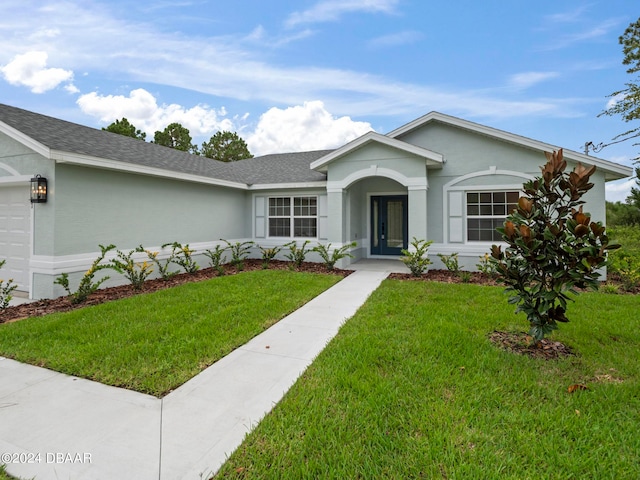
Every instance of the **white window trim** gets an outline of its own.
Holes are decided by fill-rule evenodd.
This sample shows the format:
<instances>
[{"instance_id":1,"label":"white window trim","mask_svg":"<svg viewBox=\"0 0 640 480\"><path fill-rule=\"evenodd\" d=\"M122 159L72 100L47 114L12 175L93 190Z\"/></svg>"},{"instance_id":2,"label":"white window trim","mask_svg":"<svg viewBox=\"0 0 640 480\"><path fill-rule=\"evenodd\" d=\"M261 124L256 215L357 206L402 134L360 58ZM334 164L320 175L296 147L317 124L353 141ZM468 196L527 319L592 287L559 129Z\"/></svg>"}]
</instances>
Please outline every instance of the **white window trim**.
<instances>
[{"instance_id":1,"label":"white window trim","mask_svg":"<svg viewBox=\"0 0 640 480\"><path fill-rule=\"evenodd\" d=\"M501 219L504 221L509 214L508 210L504 215L468 215L468 205L467 194L472 193L476 193L480 194L485 193L490 193L515 192L522 196L522 188L519 186L510 189L506 188L488 189L484 188L480 189L476 189L466 188L463 192L463 230L465 242L467 244L493 244L502 240L469 240L469 236L468 219Z\"/></svg>"},{"instance_id":2,"label":"white window trim","mask_svg":"<svg viewBox=\"0 0 640 480\"><path fill-rule=\"evenodd\" d=\"M267 197L266 214L266 239L281 239L304 240L308 239L313 240L318 240L319 221L320 217L319 212L320 204L318 195L300 194L302 195L271 195ZM295 219L307 219L311 218L316 220L316 236L312 237L298 237L294 236L295 223ZM316 201L316 215L294 215L294 206L295 200L300 198L314 198ZM273 218L290 218L289 232L289 236L274 236L270 235L270 220ZM273 215L270 214L270 201L277 198L288 198L290 201L290 212L289 216Z\"/></svg>"},{"instance_id":3,"label":"white window trim","mask_svg":"<svg viewBox=\"0 0 640 480\"><path fill-rule=\"evenodd\" d=\"M464 252L465 250L474 251L479 248L484 248L488 247L497 242L468 241L466 221L466 191L522 191L523 181L534 180L534 176L526 173L508 170L501 170L494 166L490 166L488 170L474 172L457 177L443 185L442 189L443 201L443 245L454 247L460 252ZM449 223L450 219L449 210L449 192L461 192L464 198L462 205L463 210L461 218L462 224L462 242L450 242L450 236ZM469 179L479 177L489 176L491 175L498 175L515 177L523 180L519 183L480 185L470 185L458 186L458 184Z\"/></svg>"}]
</instances>

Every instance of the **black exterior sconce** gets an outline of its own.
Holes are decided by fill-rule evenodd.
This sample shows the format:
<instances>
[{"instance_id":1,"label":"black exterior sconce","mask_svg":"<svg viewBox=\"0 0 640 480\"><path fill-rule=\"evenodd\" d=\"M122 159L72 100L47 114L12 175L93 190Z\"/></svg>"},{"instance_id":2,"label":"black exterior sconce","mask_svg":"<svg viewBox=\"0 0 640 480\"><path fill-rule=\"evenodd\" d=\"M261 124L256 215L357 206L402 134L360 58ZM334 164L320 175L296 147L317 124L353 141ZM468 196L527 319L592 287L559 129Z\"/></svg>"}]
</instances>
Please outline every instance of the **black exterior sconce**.
<instances>
[{"instance_id":1,"label":"black exterior sconce","mask_svg":"<svg viewBox=\"0 0 640 480\"><path fill-rule=\"evenodd\" d=\"M30 180L30 199L31 203L47 203L47 179L38 174Z\"/></svg>"}]
</instances>

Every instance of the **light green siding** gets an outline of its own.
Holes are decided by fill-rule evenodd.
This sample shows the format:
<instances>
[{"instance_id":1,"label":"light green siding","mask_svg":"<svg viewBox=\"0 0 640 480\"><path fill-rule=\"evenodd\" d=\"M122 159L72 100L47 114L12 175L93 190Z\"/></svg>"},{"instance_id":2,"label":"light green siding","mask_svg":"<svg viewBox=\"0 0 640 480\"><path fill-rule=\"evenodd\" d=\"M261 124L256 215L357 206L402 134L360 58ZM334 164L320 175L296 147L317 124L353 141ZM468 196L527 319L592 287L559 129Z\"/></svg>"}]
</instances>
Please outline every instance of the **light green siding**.
<instances>
[{"instance_id":1,"label":"light green siding","mask_svg":"<svg viewBox=\"0 0 640 480\"><path fill-rule=\"evenodd\" d=\"M58 165L56 170L55 199L56 218L55 229L55 255L67 255L98 251L98 244L114 244L121 249L131 249L141 244L145 246L156 246L175 241L182 243L209 242L224 238L242 238L246 235L245 226L244 192L239 190L154 177L67 165Z\"/></svg>"}]
</instances>

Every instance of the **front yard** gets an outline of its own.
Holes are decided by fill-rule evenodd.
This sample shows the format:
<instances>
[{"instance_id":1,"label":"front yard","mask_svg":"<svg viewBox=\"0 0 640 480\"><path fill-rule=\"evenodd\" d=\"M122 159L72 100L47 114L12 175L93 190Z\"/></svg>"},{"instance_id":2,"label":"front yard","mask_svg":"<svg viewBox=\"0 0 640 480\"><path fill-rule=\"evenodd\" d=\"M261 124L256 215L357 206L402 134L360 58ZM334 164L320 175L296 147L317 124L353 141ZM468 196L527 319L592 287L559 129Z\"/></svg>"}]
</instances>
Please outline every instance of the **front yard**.
<instances>
[{"instance_id":1,"label":"front yard","mask_svg":"<svg viewBox=\"0 0 640 480\"><path fill-rule=\"evenodd\" d=\"M501 287L387 279L319 356L276 407L245 440L218 473L217 477L250 478L589 478L640 479L640 361L640 325L638 296L583 292L568 309L569 322L551 337L572 348L574 355L555 360L536 359L502 350L488 339L493 331L519 332L528 329L524 315L515 315ZM67 312L0 325L0 355L161 397L338 281L338 276L266 269L221 277Z\"/></svg>"},{"instance_id":2,"label":"front yard","mask_svg":"<svg viewBox=\"0 0 640 480\"><path fill-rule=\"evenodd\" d=\"M556 360L534 359L497 349L487 338L492 330L521 331L527 328L524 315L515 316L500 287L387 280L345 326L282 400L219 470L218 477L295 479L304 478L514 478L587 478L640 479L640 361L640 325L638 296L591 293L579 295L567 314L572 321L552 336L573 348L575 355Z\"/></svg>"},{"instance_id":3,"label":"front yard","mask_svg":"<svg viewBox=\"0 0 640 480\"><path fill-rule=\"evenodd\" d=\"M340 276L273 270L264 270L220 277L62 313L27 319L0 325L0 355L65 373L158 396L163 396L272 325L340 280Z\"/></svg>"}]
</instances>

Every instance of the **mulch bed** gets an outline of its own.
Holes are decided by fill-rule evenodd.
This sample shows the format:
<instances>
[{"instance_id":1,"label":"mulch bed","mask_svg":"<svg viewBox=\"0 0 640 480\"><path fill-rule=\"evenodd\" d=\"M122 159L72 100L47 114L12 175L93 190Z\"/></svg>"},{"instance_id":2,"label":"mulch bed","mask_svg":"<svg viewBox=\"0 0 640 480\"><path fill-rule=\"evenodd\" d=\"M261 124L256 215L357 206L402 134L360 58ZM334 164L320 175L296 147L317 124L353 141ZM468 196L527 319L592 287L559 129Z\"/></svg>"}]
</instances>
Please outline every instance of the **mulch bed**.
<instances>
[{"instance_id":1,"label":"mulch bed","mask_svg":"<svg viewBox=\"0 0 640 480\"><path fill-rule=\"evenodd\" d=\"M491 342L499 348L514 353L548 360L561 358L574 355L572 349L560 342L550 340L546 338L535 344L532 344L532 337L524 332L509 332L493 331L488 337Z\"/></svg>"},{"instance_id":2,"label":"mulch bed","mask_svg":"<svg viewBox=\"0 0 640 480\"><path fill-rule=\"evenodd\" d=\"M461 275L447 270L429 270L426 274L416 277L409 273L391 273L388 278L400 280L423 281L435 281L449 283L470 283L484 285L498 285L498 284L495 278L478 272L465 272ZM464 279L463 275L468 277Z\"/></svg>"},{"instance_id":3,"label":"mulch bed","mask_svg":"<svg viewBox=\"0 0 640 480\"><path fill-rule=\"evenodd\" d=\"M142 293L148 293L168 288L190 282L202 281L219 276L217 271L211 268L200 269L195 274L182 273L176 275L167 280L159 279L146 280L141 290L134 290L130 284L101 289L89 296L87 300L79 304L71 303L70 297L65 296L52 299L46 299L6 308L0 312L0 324L30 317L46 315L52 313L69 311L91 305L95 305L110 301L128 297ZM347 270L334 269L330 271L321 263L305 262L297 271L315 273L331 273L346 276L354 272ZM263 268L261 259L249 259L244 262L243 271L261 270ZM269 269L276 270L289 270L292 262L279 261L275 260L270 262ZM234 275L240 272L232 266L224 265L225 275Z\"/></svg>"}]
</instances>

